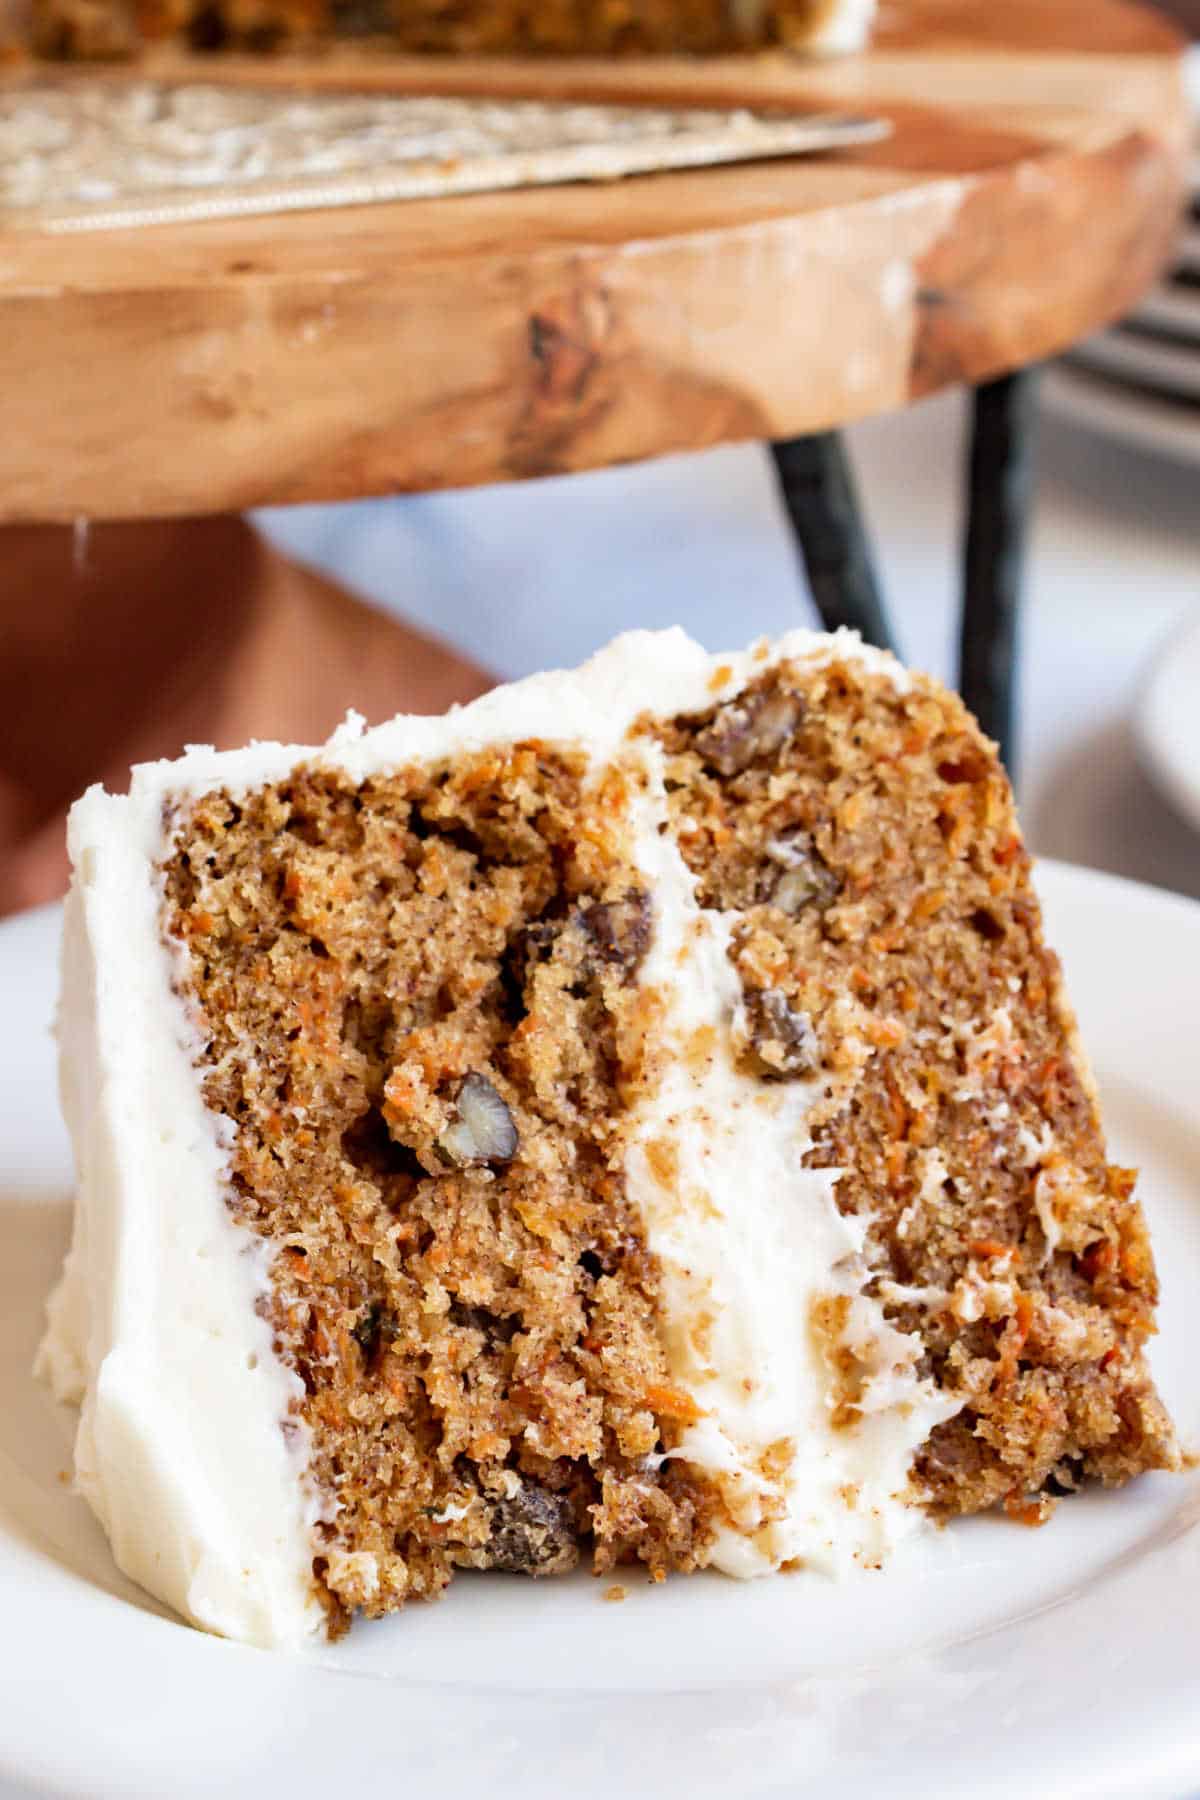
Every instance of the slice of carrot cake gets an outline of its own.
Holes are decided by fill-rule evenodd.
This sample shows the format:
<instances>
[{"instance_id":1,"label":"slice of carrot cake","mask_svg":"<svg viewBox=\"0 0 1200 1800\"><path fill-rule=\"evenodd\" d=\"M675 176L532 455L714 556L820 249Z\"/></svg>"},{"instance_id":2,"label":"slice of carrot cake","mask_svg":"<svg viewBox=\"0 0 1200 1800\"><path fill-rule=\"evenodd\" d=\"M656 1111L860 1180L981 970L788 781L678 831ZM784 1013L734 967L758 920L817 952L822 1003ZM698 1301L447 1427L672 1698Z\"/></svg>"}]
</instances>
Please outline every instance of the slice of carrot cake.
<instances>
[{"instance_id":1,"label":"slice of carrot cake","mask_svg":"<svg viewBox=\"0 0 1200 1800\"><path fill-rule=\"evenodd\" d=\"M73 809L60 1019L63 1099L80 1172L76 1233L40 1359L60 1396L82 1402L75 1474L126 1572L201 1627L280 1646L437 1593L461 1568L543 1574L640 1562L649 1573L870 1567L925 1521L998 1506L1028 1521L1090 1477L1111 1485L1179 1458L1142 1355L1156 1300L1154 1266L1130 1171L1107 1165L1094 1090L1040 919L1003 769L957 697L849 637L804 633L714 659L678 631L625 636L581 670L524 680L440 719L400 718L368 732L354 719L318 750L263 744L137 768L128 798L93 789Z\"/></svg>"}]
</instances>

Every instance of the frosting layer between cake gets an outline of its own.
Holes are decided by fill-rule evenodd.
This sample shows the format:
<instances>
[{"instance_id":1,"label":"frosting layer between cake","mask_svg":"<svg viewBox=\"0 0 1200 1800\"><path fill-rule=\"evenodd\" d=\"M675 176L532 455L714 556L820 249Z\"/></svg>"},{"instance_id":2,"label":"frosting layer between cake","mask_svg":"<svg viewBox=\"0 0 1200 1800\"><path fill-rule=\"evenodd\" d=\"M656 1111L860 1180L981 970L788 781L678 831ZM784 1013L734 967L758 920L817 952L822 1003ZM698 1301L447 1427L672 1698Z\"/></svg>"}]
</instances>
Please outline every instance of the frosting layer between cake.
<instances>
[{"instance_id":1,"label":"frosting layer between cake","mask_svg":"<svg viewBox=\"0 0 1200 1800\"><path fill-rule=\"evenodd\" d=\"M731 1028L742 1004L742 990L729 956L732 921L697 904L694 879L667 833L661 756L653 758L637 845L658 913L656 935L641 978L666 996L664 1065L657 1090L634 1125L628 1168L630 1188L646 1222L648 1244L664 1268L664 1320L671 1373L704 1410L672 1454L705 1469L718 1484L737 1527L719 1531L710 1561L729 1575L749 1578L794 1562L836 1573L851 1561L874 1566L922 1516L904 1501L913 1451L958 1405L913 1373L922 1346L889 1326L878 1302L863 1297L865 1224L840 1213L834 1199L838 1170L803 1168L812 1143L808 1117L825 1092L822 1077L768 1084L739 1068ZM814 1308L848 1305L843 1340L865 1378L858 1422L836 1426L829 1366L821 1351Z\"/></svg>"}]
</instances>

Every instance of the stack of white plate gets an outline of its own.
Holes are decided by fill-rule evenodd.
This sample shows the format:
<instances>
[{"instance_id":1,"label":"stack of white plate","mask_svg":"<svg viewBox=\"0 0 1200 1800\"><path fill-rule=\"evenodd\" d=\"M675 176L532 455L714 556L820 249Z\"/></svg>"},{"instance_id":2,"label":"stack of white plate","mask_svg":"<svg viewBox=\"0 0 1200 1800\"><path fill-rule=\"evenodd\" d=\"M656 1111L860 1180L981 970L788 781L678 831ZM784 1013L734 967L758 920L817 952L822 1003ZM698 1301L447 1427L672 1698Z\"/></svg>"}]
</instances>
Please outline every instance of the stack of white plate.
<instances>
[{"instance_id":1,"label":"stack of white plate","mask_svg":"<svg viewBox=\"0 0 1200 1800\"><path fill-rule=\"evenodd\" d=\"M1191 201L1171 271L1131 316L1116 327L1083 342L1046 373L1042 400L1049 413L1120 438L1130 445L1200 464L1200 145L1192 167ZM1192 50L1189 70L1200 130L1200 57Z\"/></svg>"}]
</instances>

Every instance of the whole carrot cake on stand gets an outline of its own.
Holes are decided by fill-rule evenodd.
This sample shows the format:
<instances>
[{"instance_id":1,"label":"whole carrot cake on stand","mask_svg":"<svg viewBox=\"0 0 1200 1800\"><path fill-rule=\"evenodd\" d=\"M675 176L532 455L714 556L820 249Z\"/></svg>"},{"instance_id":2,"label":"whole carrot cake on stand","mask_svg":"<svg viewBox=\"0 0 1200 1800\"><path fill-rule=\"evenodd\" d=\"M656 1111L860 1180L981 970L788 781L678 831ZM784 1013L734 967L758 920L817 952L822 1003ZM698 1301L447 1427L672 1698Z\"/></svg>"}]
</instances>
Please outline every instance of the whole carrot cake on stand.
<instances>
[{"instance_id":1,"label":"whole carrot cake on stand","mask_svg":"<svg viewBox=\"0 0 1200 1800\"><path fill-rule=\"evenodd\" d=\"M869 32L876 0L33 0L34 40L42 54L83 58L127 56L146 43L182 35L200 50L236 45L257 50L343 38L375 37L402 50L443 53L588 54L665 52L710 53L776 45L820 55L861 48Z\"/></svg>"},{"instance_id":2,"label":"whole carrot cake on stand","mask_svg":"<svg viewBox=\"0 0 1200 1800\"><path fill-rule=\"evenodd\" d=\"M1132 1173L1107 1164L1093 1085L1041 922L1008 785L993 750L956 697L849 635L798 634L712 658L679 631L622 638L579 671L534 677L438 719L399 718L368 732L353 720L318 750L262 744L137 768L128 798L93 789L74 808L60 1022L64 1102L80 1169L76 1233L40 1359L60 1396L82 1402L75 1473L126 1572L205 1629L283 1647L438 1593L460 1569L550 1574L639 1562L653 1578L710 1567L735 1576L880 1565L896 1542L931 1521L998 1506L1029 1522L1087 1480L1116 1484L1179 1459L1143 1357L1157 1290Z\"/></svg>"}]
</instances>

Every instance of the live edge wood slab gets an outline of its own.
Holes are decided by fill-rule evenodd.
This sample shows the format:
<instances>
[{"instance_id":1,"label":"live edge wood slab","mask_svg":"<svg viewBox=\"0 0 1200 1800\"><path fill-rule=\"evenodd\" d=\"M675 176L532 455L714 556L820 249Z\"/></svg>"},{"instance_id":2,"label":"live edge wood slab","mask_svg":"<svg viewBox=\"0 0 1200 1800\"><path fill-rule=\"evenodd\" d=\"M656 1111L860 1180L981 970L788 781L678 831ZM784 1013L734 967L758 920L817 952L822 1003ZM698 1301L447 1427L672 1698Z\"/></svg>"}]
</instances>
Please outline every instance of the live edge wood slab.
<instances>
[{"instance_id":1,"label":"live edge wood slab","mask_svg":"<svg viewBox=\"0 0 1200 1800\"><path fill-rule=\"evenodd\" d=\"M902 404L951 382L977 382L1041 358L1118 316L1155 276L1177 219L1189 135L1177 37L1158 17L1116 0L891 0L870 54L831 64L771 55L740 60L498 65L383 60L358 52L287 62L197 59L165 51L147 69L171 77L308 84L733 101L755 105L846 106L887 114L895 128L888 143L838 156L528 192L62 238L0 233L0 521L154 517L227 511L264 504L449 487L568 471L741 439L789 438Z\"/></svg>"}]
</instances>

